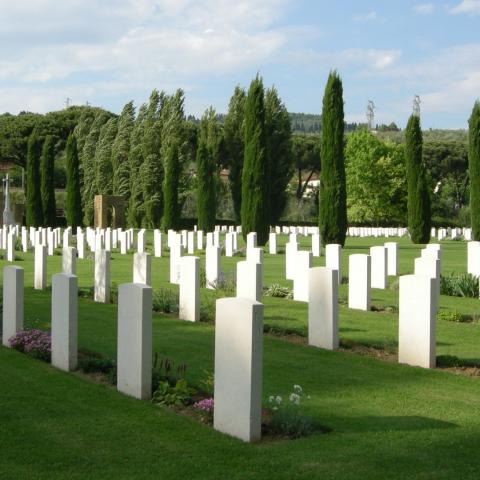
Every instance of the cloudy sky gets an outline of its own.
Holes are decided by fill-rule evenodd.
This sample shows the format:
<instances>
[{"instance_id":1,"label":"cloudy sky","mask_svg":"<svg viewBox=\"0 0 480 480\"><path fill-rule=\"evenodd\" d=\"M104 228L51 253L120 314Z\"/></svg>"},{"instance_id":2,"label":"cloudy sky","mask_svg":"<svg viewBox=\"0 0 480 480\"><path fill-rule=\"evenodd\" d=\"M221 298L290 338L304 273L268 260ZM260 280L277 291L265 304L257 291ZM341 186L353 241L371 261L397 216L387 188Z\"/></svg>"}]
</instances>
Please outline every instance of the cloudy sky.
<instances>
[{"instance_id":1,"label":"cloudy sky","mask_svg":"<svg viewBox=\"0 0 480 480\"><path fill-rule=\"evenodd\" d=\"M369 99L376 103L376 122L395 122L403 127L411 110L413 94L421 95L423 128L465 128L473 103L480 95L480 0L452 0L423 2L407 0L62 0L0 0L0 112L26 110L44 112L63 108L67 97L75 104L91 103L118 112L131 98L138 106L154 87L170 92L179 87L186 89L186 112L199 115L210 105L224 113L236 83L246 86L258 70L267 85L275 84L289 111L319 113L325 81L330 69L337 68L344 81L345 112L349 121L365 121L365 108Z\"/></svg>"}]
</instances>

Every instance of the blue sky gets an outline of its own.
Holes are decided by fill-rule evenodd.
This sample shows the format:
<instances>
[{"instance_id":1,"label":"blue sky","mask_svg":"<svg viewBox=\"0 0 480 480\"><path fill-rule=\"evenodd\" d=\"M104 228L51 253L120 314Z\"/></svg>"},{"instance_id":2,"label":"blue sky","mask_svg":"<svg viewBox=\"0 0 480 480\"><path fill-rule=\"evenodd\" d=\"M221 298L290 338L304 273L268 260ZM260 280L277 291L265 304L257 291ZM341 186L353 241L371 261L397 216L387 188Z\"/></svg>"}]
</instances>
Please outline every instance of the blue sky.
<instances>
[{"instance_id":1,"label":"blue sky","mask_svg":"<svg viewBox=\"0 0 480 480\"><path fill-rule=\"evenodd\" d=\"M27 110L43 112L63 108L67 97L75 104L91 103L118 112L127 101L134 100L137 106L147 99L153 87L170 92L179 87L186 90L186 112L199 115L211 104L220 112L225 112L235 85L247 86L258 70L267 85L275 84L289 111L320 113L324 86L329 70L336 67L343 79L346 119L364 122L367 102L372 99L376 105L376 121L382 123L395 122L403 128L411 111L414 93L421 96L423 128L465 128L474 102L480 95L480 0L415 1L411 0L339 0L335 1L279 0L66 0L0 0L0 112Z\"/></svg>"}]
</instances>

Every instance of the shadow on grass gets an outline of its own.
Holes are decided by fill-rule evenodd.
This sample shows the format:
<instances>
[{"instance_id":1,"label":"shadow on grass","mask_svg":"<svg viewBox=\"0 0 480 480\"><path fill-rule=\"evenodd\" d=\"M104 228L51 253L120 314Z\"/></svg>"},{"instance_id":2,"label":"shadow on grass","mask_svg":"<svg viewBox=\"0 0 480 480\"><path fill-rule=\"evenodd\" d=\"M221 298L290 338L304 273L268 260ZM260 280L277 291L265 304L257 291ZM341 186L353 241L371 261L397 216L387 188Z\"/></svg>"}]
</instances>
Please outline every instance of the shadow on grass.
<instances>
[{"instance_id":1,"label":"shadow on grass","mask_svg":"<svg viewBox=\"0 0 480 480\"><path fill-rule=\"evenodd\" d=\"M364 417L355 418L355 425L354 429L357 433L358 431L367 432L385 432L402 431L406 432L411 431L458 428L457 424L427 417L419 416L366 416ZM333 425L335 424L329 417L329 423ZM345 431L343 429L338 430Z\"/></svg>"}]
</instances>

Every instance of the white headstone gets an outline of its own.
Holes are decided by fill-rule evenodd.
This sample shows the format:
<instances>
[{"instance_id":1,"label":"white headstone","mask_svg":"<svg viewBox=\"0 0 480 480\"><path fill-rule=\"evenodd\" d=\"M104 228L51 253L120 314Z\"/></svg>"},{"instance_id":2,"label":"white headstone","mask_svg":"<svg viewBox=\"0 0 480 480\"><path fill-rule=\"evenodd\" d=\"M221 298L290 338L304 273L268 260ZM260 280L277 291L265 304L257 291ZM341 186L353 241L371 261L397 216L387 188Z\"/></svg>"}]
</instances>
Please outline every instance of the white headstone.
<instances>
[{"instance_id":1,"label":"white headstone","mask_svg":"<svg viewBox=\"0 0 480 480\"><path fill-rule=\"evenodd\" d=\"M142 284L121 284L118 289L118 332L117 355L117 389L121 392L139 399L151 400L152 388L152 288Z\"/></svg>"},{"instance_id":2,"label":"white headstone","mask_svg":"<svg viewBox=\"0 0 480 480\"><path fill-rule=\"evenodd\" d=\"M133 283L137 283L142 284L151 285L151 255L145 252L136 252L133 257Z\"/></svg>"},{"instance_id":3,"label":"white headstone","mask_svg":"<svg viewBox=\"0 0 480 480\"><path fill-rule=\"evenodd\" d=\"M308 302L309 298L309 271L312 266L312 253L308 251L297 251L294 270L294 287L293 300L299 301Z\"/></svg>"},{"instance_id":4,"label":"white headstone","mask_svg":"<svg viewBox=\"0 0 480 480\"><path fill-rule=\"evenodd\" d=\"M181 257L180 268L179 308L179 318L187 321L198 322L200 319L200 297L199 293L200 281L200 261L198 257L190 256Z\"/></svg>"},{"instance_id":5,"label":"white headstone","mask_svg":"<svg viewBox=\"0 0 480 480\"><path fill-rule=\"evenodd\" d=\"M97 250L95 253L95 268L94 291L94 301L102 303L110 303L110 259L111 253L104 250Z\"/></svg>"},{"instance_id":6,"label":"white headstone","mask_svg":"<svg viewBox=\"0 0 480 480\"><path fill-rule=\"evenodd\" d=\"M386 242L385 247L387 251L387 276L398 276L398 244L395 242Z\"/></svg>"},{"instance_id":7,"label":"white headstone","mask_svg":"<svg viewBox=\"0 0 480 480\"><path fill-rule=\"evenodd\" d=\"M309 287L308 310L308 341L309 345L332 350L338 348L339 342L338 311L338 270L325 267L316 267L309 270Z\"/></svg>"},{"instance_id":8,"label":"white headstone","mask_svg":"<svg viewBox=\"0 0 480 480\"><path fill-rule=\"evenodd\" d=\"M34 289L39 290L45 290L46 286L46 265L47 247L41 244L35 245L34 262Z\"/></svg>"},{"instance_id":9,"label":"white headstone","mask_svg":"<svg viewBox=\"0 0 480 480\"><path fill-rule=\"evenodd\" d=\"M161 230L155 229L154 232L154 256L158 258L162 257L162 235L160 231Z\"/></svg>"},{"instance_id":10,"label":"white headstone","mask_svg":"<svg viewBox=\"0 0 480 480\"><path fill-rule=\"evenodd\" d=\"M262 301L263 279L263 268L262 264L251 261L241 261L237 263L236 282L236 296L239 298L246 298L255 301L260 302Z\"/></svg>"},{"instance_id":11,"label":"white headstone","mask_svg":"<svg viewBox=\"0 0 480 480\"><path fill-rule=\"evenodd\" d=\"M383 246L374 246L370 248L371 264L371 287L379 289L385 289L387 284L387 249Z\"/></svg>"},{"instance_id":12,"label":"white headstone","mask_svg":"<svg viewBox=\"0 0 480 480\"><path fill-rule=\"evenodd\" d=\"M76 275L60 273L52 276L52 292L51 347L51 357L52 365L60 369L67 371L75 370L77 366L77 357L78 353L77 338L78 285Z\"/></svg>"},{"instance_id":13,"label":"white headstone","mask_svg":"<svg viewBox=\"0 0 480 480\"><path fill-rule=\"evenodd\" d=\"M435 348L436 287L434 279L424 275L406 275L400 277L399 292L399 362L426 368L434 368L436 363Z\"/></svg>"},{"instance_id":14,"label":"white headstone","mask_svg":"<svg viewBox=\"0 0 480 480\"><path fill-rule=\"evenodd\" d=\"M219 431L249 442L259 441L261 436L262 398L263 342L263 304L242 298L223 298L216 301L214 396L215 400L214 417L214 428Z\"/></svg>"},{"instance_id":15,"label":"white headstone","mask_svg":"<svg viewBox=\"0 0 480 480\"><path fill-rule=\"evenodd\" d=\"M19 331L23 330L24 310L24 272L23 268L16 266L6 266L3 270L3 319L2 342L4 346L9 347L8 340Z\"/></svg>"},{"instance_id":16,"label":"white headstone","mask_svg":"<svg viewBox=\"0 0 480 480\"><path fill-rule=\"evenodd\" d=\"M206 264L206 288L214 289L217 283L220 279L220 248L212 245L207 245L205 258Z\"/></svg>"},{"instance_id":17,"label":"white headstone","mask_svg":"<svg viewBox=\"0 0 480 480\"><path fill-rule=\"evenodd\" d=\"M313 233L311 239L312 251L312 255L315 257L320 257L321 253L321 239L320 234L316 233Z\"/></svg>"},{"instance_id":18,"label":"white headstone","mask_svg":"<svg viewBox=\"0 0 480 480\"><path fill-rule=\"evenodd\" d=\"M337 244L327 244L325 248L325 266L331 269L338 271L338 277L339 283L341 283L342 277L341 265L342 249L341 245Z\"/></svg>"},{"instance_id":19,"label":"white headstone","mask_svg":"<svg viewBox=\"0 0 480 480\"><path fill-rule=\"evenodd\" d=\"M285 251L286 273L286 279L290 280L294 280L295 268L296 256L298 249L298 243L294 242L288 242L285 246Z\"/></svg>"},{"instance_id":20,"label":"white headstone","mask_svg":"<svg viewBox=\"0 0 480 480\"><path fill-rule=\"evenodd\" d=\"M476 276L480 276L480 241L471 241L467 243L467 270L469 274Z\"/></svg>"},{"instance_id":21,"label":"white headstone","mask_svg":"<svg viewBox=\"0 0 480 480\"><path fill-rule=\"evenodd\" d=\"M62 248L62 273L67 274L76 275L76 257L77 253L75 248L67 246Z\"/></svg>"},{"instance_id":22,"label":"white headstone","mask_svg":"<svg viewBox=\"0 0 480 480\"><path fill-rule=\"evenodd\" d=\"M277 238L276 233L273 232L269 234L269 253L273 255L277 254Z\"/></svg>"},{"instance_id":23,"label":"white headstone","mask_svg":"<svg viewBox=\"0 0 480 480\"><path fill-rule=\"evenodd\" d=\"M370 311L370 305L371 293L370 289L371 281L371 256L364 254L354 254L349 256L349 285L348 308L366 311Z\"/></svg>"}]
</instances>

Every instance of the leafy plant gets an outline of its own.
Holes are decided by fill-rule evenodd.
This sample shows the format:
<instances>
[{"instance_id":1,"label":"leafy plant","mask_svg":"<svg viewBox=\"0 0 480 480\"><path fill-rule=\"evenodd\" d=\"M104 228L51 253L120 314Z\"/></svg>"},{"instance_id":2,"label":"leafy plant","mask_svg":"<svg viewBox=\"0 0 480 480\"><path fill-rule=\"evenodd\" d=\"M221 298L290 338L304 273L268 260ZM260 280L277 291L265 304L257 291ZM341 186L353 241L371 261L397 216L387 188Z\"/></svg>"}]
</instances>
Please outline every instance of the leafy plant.
<instances>
[{"instance_id":1,"label":"leafy plant","mask_svg":"<svg viewBox=\"0 0 480 480\"><path fill-rule=\"evenodd\" d=\"M440 276L440 294L461 297L479 298L479 278L473 275L467 273L459 276Z\"/></svg>"},{"instance_id":2,"label":"leafy plant","mask_svg":"<svg viewBox=\"0 0 480 480\"><path fill-rule=\"evenodd\" d=\"M315 428L314 422L308 417L304 416L301 412L301 405L303 400L311 398L304 393L301 385L294 385L292 391L285 400L279 395L269 397L269 404L271 412L271 418L269 427L274 433L292 438L298 438L310 435L314 432Z\"/></svg>"},{"instance_id":3,"label":"leafy plant","mask_svg":"<svg viewBox=\"0 0 480 480\"><path fill-rule=\"evenodd\" d=\"M293 298L293 293L291 289L287 287L283 286L279 284L272 284L264 289L264 295L266 296L291 299Z\"/></svg>"},{"instance_id":4,"label":"leafy plant","mask_svg":"<svg viewBox=\"0 0 480 480\"><path fill-rule=\"evenodd\" d=\"M155 312L168 313L178 313L179 309L179 294L169 289L161 288L155 292L153 298L153 309Z\"/></svg>"},{"instance_id":5,"label":"leafy plant","mask_svg":"<svg viewBox=\"0 0 480 480\"><path fill-rule=\"evenodd\" d=\"M196 402L193 405L193 409L198 412L201 416L207 423L211 423L213 420L214 404L214 400L211 396L211 398L206 398Z\"/></svg>"},{"instance_id":6,"label":"leafy plant","mask_svg":"<svg viewBox=\"0 0 480 480\"><path fill-rule=\"evenodd\" d=\"M177 406L188 405L192 401L192 396L196 394L196 390L188 386L186 379L179 379L173 387L168 381L161 381L154 393L151 402L169 406L173 405Z\"/></svg>"}]
</instances>

